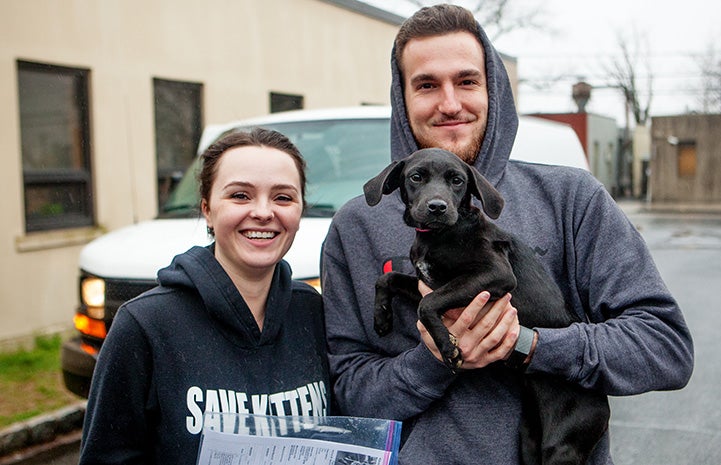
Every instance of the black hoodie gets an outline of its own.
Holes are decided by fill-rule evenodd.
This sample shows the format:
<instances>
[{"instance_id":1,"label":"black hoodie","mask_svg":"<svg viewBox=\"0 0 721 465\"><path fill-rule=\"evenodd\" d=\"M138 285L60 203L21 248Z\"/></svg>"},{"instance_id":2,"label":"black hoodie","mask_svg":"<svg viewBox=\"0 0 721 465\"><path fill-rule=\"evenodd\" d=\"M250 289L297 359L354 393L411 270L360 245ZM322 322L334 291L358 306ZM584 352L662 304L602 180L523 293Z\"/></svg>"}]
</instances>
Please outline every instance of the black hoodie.
<instances>
[{"instance_id":1,"label":"black hoodie","mask_svg":"<svg viewBox=\"0 0 721 465\"><path fill-rule=\"evenodd\" d=\"M270 415L327 415L329 403L329 385L320 295L311 286L291 280L290 266L282 260L276 267L268 297L262 333L246 304L229 277L214 257L211 247L195 247L175 257L172 264L158 273L159 286L123 305L117 315L99 356L90 393L83 432L81 464L126 463L154 463L195 464L204 411L240 412Z\"/></svg>"}]
</instances>

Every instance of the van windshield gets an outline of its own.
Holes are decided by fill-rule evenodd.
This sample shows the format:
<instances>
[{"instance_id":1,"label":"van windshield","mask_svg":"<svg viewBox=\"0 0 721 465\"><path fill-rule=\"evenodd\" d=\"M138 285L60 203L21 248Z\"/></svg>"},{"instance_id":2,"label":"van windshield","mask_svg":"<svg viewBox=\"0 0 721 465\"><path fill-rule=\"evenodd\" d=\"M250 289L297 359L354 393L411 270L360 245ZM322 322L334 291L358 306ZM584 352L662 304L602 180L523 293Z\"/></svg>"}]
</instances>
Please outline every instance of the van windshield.
<instances>
[{"instance_id":1,"label":"van windshield","mask_svg":"<svg viewBox=\"0 0 721 465\"><path fill-rule=\"evenodd\" d=\"M290 122L262 125L262 127L279 131L288 137L299 149L307 162L307 174L306 199L308 206L304 215L311 216L331 217L345 202L362 193L362 187L365 182L380 172L390 161L390 139L389 120L385 118L373 119L335 120ZM197 175L201 160L197 157L163 207L159 217L197 217L199 213L199 197ZM237 127L233 131L251 129L247 127Z\"/></svg>"}]
</instances>

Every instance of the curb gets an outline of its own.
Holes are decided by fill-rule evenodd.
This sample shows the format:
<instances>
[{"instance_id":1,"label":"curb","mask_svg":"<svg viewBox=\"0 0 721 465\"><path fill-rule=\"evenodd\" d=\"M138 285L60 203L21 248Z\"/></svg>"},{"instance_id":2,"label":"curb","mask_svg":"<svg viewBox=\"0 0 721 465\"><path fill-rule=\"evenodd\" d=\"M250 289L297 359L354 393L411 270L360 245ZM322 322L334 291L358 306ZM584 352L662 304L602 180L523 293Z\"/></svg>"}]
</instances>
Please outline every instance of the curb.
<instances>
[{"instance_id":1,"label":"curb","mask_svg":"<svg viewBox=\"0 0 721 465\"><path fill-rule=\"evenodd\" d=\"M37 416L26 421L17 423L4 429L0 430L0 458L30 447L50 442L61 436L82 428L87 401L81 401L66 407L62 408L50 413Z\"/></svg>"},{"instance_id":2,"label":"curb","mask_svg":"<svg viewBox=\"0 0 721 465\"><path fill-rule=\"evenodd\" d=\"M721 216L721 202L709 203L652 203L640 200L632 200L624 199L616 201L617 205L627 214L657 214L680 215L694 215L714 217Z\"/></svg>"}]
</instances>

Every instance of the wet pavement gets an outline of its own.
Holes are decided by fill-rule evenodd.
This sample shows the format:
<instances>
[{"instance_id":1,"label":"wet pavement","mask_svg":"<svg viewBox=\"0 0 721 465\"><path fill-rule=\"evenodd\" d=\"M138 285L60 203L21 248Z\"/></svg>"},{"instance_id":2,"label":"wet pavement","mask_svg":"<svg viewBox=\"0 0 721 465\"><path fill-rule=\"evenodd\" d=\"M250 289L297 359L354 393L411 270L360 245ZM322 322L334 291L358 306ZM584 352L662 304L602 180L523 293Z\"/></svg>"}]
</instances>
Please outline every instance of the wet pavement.
<instances>
[{"instance_id":1,"label":"wet pavement","mask_svg":"<svg viewBox=\"0 0 721 465\"><path fill-rule=\"evenodd\" d=\"M627 213L646 240L663 278L681 306L694 339L695 349L695 363L694 372L688 386L679 391L648 393L636 396L611 399L612 414L611 431L612 456L616 465L656 465L660 464L687 465L721 465L721 399L718 394L721 383L721 361L719 357L721 317L721 303L716 293L721 291L721 214L647 212L631 208Z\"/></svg>"}]
</instances>

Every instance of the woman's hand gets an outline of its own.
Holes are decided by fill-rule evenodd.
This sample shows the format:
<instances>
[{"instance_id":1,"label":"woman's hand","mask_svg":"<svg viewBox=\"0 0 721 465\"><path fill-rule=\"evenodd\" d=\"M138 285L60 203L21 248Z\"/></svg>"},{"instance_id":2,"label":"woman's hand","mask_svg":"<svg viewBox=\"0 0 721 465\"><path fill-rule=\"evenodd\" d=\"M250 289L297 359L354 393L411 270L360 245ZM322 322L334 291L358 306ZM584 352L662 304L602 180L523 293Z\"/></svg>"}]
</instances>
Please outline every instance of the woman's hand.
<instances>
[{"instance_id":1,"label":"woman's hand","mask_svg":"<svg viewBox=\"0 0 721 465\"><path fill-rule=\"evenodd\" d=\"M494 362L507 359L514 347L520 330L516 309L511 305L511 295L507 294L496 301L489 303L490 293L483 291L475 297L467 307L458 309L451 309L442 316L442 321L449 331L457 339L457 346L461 352L463 358L462 369L469 369L482 368ZM417 325L422 340L438 360L443 360L433 340L423 324L418 320ZM419 290L423 296L433 291L419 280Z\"/></svg>"}]
</instances>

